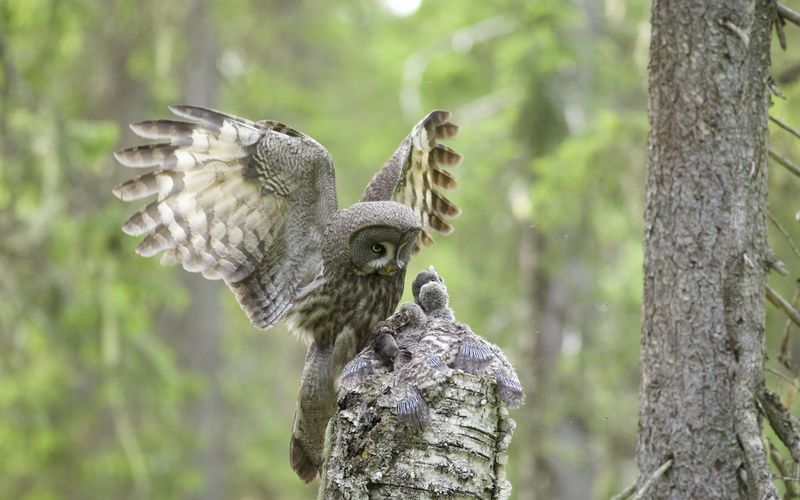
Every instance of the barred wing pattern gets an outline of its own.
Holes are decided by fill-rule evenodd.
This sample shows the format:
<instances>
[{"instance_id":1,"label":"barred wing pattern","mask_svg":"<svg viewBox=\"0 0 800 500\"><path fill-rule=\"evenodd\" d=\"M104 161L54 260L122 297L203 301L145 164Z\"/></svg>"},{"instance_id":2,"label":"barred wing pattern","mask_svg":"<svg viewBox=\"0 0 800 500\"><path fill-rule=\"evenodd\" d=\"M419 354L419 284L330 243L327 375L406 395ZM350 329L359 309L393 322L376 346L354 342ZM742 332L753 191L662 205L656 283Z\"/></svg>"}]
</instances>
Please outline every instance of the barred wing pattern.
<instances>
[{"instance_id":1,"label":"barred wing pattern","mask_svg":"<svg viewBox=\"0 0 800 500\"><path fill-rule=\"evenodd\" d=\"M325 221L321 218L336 211L336 196L332 161L327 151L314 140L278 122L254 122L200 107L176 106L169 109L185 121L159 120L143 122L130 126L136 134L147 139L170 141L128 148L114 154L117 160L126 167L155 169L121 184L112 192L122 201L132 201L156 195L156 199L134 213L123 226L123 231L133 236L146 235L135 251L144 257L162 253L161 263L181 263L186 271L202 273L205 278L225 280L256 327L266 328L278 321L291 306L297 289L317 273L321 265L320 246Z\"/></svg>"},{"instance_id":2,"label":"barred wing pattern","mask_svg":"<svg viewBox=\"0 0 800 500\"><path fill-rule=\"evenodd\" d=\"M455 178L442 168L458 166L463 156L438 141L455 137L458 132L458 126L449 121L450 112L435 109L414 126L411 132L401 144L390 159L372 179L365 190L362 201L393 200L409 206L420 219L423 227L415 248L415 253L423 245L430 245L433 241L430 235L432 229L446 235L452 233L452 227L446 219L460 215L460 210L442 194L441 190L454 190L458 187Z\"/></svg>"}]
</instances>

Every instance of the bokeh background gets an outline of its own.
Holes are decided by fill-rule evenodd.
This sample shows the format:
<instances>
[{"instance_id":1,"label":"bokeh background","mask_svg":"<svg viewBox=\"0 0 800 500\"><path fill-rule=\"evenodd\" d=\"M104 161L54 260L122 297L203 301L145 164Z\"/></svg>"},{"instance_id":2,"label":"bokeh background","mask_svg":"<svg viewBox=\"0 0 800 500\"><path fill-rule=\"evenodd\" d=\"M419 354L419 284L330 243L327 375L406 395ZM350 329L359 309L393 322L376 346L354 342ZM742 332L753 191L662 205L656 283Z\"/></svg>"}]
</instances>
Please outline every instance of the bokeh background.
<instances>
[{"instance_id":1,"label":"bokeh background","mask_svg":"<svg viewBox=\"0 0 800 500\"><path fill-rule=\"evenodd\" d=\"M225 286L134 255L135 240L118 229L134 208L113 198L110 188L133 173L115 164L110 152L136 143L127 123L166 116L169 103L206 105L250 118L282 120L324 143L336 161L340 205L349 205L418 119L434 108L450 109L463 132L448 144L466 157L455 172L461 188L449 197L464 210L453 232L415 258L409 276L432 264L445 276L458 319L503 348L522 375L528 394L527 405L511 414L518 420L509 468L515 498L607 498L635 478L643 188L647 130L646 97L649 3L643 0L502 1L354 0L344 2L255 0L0 0L0 498L312 499L317 487L302 485L288 466L288 441L305 348L280 326L263 333L252 328ZM796 236L797 184L782 169L772 176L771 210L776 220ZM772 279L774 287L791 298L799 265L785 239L775 230L772 246L794 274ZM797 94L797 58L777 53L777 79L787 95ZM769 380L790 403L797 393L793 373L772 359ZM778 315L770 318L768 343L775 353L784 327ZM774 112L789 122L800 113L779 101ZM797 146L778 135L775 147L788 154Z\"/></svg>"}]
</instances>

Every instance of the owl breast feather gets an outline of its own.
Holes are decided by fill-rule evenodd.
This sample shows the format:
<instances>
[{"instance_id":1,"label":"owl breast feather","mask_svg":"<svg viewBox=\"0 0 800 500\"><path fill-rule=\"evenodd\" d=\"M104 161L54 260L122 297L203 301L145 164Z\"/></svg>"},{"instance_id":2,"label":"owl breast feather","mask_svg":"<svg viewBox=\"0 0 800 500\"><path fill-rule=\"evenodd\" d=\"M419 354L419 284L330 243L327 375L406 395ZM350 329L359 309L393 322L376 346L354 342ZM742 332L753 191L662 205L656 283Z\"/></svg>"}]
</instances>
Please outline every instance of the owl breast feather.
<instances>
[{"instance_id":1,"label":"owl breast feather","mask_svg":"<svg viewBox=\"0 0 800 500\"><path fill-rule=\"evenodd\" d=\"M352 330L358 339L357 349L362 348L372 329L377 323L392 314L401 298L403 290L404 273L398 273L392 276L381 276L377 275L359 276L354 272L346 272L336 277L320 275L297 295L295 304L287 316L287 324L292 332L307 342L312 340L321 346L333 345L339 333L347 329Z\"/></svg>"}]
</instances>

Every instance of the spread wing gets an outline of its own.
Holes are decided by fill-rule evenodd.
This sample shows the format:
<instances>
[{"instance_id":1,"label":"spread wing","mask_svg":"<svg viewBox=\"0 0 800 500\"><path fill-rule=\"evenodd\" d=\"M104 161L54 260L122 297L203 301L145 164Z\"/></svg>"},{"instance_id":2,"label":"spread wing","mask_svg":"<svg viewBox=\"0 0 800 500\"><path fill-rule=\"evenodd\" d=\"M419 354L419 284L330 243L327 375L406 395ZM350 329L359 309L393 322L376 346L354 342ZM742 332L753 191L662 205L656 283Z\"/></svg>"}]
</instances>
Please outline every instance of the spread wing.
<instances>
[{"instance_id":1,"label":"spread wing","mask_svg":"<svg viewBox=\"0 0 800 500\"><path fill-rule=\"evenodd\" d=\"M450 112L435 109L416 125L387 162L368 184L361 201L395 200L408 206L420 217L423 227L416 245L415 252L422 245L430 245L433 241L429 234L432 229L445 234L452 233L452 228L447 219L458 216L461 211L442 194L442 190L454 190L457 186L455 178L444 169L458 165L462 158L460 154L440 143L439 140L455 137L458 131L458 126L449 122Z\"/></svg>"},{"instance_id":2,"label":"spread wing","mask_svg":"<svg viewBox=\"0 0 800 500\"><path fill-rule=\"evenodd\" d=\"M186 271L202 273L207 279L222 279L229 286L255 326L265 329L278 321L291 307L296 291L319 271L321 264L320 246L326 217L337 209L333 165L329 153L316 141L278 122L254 122L208 109L191 106L176 106L169 109L182 120L156 120L133 124L131 128L138 136L163 142L128 148L115 153L116 159L126 167L155 169L121 184L112 191L122 201L131 201L155 195L155 199L134 213L123 225L123 231L133 236L146 235L135 250L143 257L161 253L161 263L181 263Z\"/></svg>"}]
</instances>

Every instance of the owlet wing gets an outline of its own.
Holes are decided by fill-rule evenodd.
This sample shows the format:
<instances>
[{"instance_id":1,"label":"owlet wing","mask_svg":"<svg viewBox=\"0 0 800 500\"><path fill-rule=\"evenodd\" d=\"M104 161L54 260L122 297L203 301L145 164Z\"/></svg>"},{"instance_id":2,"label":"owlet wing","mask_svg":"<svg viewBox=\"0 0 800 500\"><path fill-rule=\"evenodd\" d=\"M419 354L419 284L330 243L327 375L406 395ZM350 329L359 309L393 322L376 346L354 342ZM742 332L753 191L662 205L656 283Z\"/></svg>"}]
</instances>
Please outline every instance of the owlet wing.
<instances>
[{"instance_id":1,"label":"owlet wing","mask_svg":"<svg viewBox=\"0 0 800 500\"><path fill-rule=\"evenodd\" d=\"M317 273L321 265L320 244L326 216L336 211L336 196L332 161L327 151L316 141L277 122L254 122L201 107L177 106L169 109L185 121L159 120L142 122L130 126L142 138L169 141L128 148L115 153L117 160L126 167L155 169L121 184L112 192L122 201L131 201L155 195L156 199L135 212L123 225L123 231L133 236L146 235L135 251L143 257L162 253L161 263L181 263L186 271L202 273L207 279L223 279L231 289L255 326L265 329L278 321L291 306L297 289Z\"/></svg>"},{"instance_id":2,"label":"owlet wing","mask_svg":"<svg viewBox=\"0 0 800 500\"><path fill-rule=\"evenodd\" d=\"M449 122L450 112L435 109L416 125L387 162L373 178L365 189L362 201L393 200L409 206L420 219L423 227L415 247L415 252L423 245L430 245L433 241L429 234L432 229L447 235L453 231L447 219L460 215L460 210L442 194L442 190L454 190L457 186L455 178L443 168L457 166L462 158L460 154L439 142L439 140L455 137L458 132L458 126Z\"/></svg>"}]
</instances>

